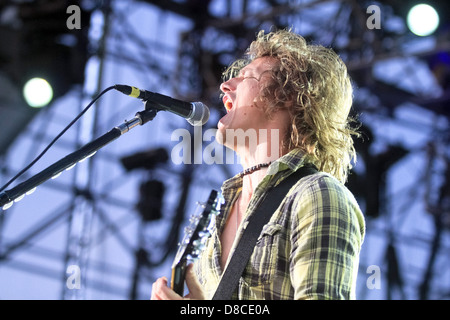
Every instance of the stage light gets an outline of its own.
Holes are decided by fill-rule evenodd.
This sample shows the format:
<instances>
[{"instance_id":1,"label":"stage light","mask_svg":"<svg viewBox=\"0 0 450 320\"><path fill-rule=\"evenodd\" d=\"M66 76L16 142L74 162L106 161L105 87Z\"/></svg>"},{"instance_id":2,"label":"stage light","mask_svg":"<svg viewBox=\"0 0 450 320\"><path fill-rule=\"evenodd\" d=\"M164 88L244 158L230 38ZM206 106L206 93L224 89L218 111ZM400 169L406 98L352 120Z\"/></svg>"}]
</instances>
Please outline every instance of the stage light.
<instances>
[{"instance_id":1,"label":"stage light","mask_svg":"<svg viewBox=\"0 0 450 320\"><path fill-rule=\"evenodd\" d=\"M139 201L136 206L137 211L139 212L144 222L149 222L158 220L162 218L162 209L164 202L165 185L161 182L157 180L149 180L141 183L139 190L140 196Z\"/></svg>"},{"instance_id":2,"label":"stage light","mask_svg":"<svg viewBox=\"0 0 450 320\"><path fill-rule=\"evenodd\" d=\"M39 78L33 78L26 83L23 90L24 97L28 105L34 108L40 108L45 106L49 104L53 98L53 90L51 86L45 79Z\"/></svg>"},{"instance_id":3,"label":"stage light","mask_svg":"<svg viewBox=\"0 0 450 320\"><path fill-rule=\"evenodd\" d=\"M419 36L427 36L432 34L436 30L439 25L439 16L436 10L431 6L427 4L419 4L412 7L409 12L407 16L407 25L411 32Z\"/></svg>"}]
</instances>

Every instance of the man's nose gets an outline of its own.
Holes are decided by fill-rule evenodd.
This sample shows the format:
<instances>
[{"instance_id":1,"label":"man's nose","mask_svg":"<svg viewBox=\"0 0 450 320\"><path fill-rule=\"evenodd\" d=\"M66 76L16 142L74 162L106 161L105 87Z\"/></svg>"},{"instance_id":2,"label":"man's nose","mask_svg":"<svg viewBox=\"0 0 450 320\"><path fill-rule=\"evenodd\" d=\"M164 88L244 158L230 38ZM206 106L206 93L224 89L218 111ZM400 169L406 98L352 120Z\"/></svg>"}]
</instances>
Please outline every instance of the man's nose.
<instances>
[{"instance_id":1,"label":"man's nose","mask_svg":"<svg viewBox=\"0 0 450 320\"><path fill-rule=\"evenodd\" d=\"M220 84L220 90L224 93L226 93L233 90L234 86L233 85L233 78L232 78Z\"/></svg>"}]
</instances>

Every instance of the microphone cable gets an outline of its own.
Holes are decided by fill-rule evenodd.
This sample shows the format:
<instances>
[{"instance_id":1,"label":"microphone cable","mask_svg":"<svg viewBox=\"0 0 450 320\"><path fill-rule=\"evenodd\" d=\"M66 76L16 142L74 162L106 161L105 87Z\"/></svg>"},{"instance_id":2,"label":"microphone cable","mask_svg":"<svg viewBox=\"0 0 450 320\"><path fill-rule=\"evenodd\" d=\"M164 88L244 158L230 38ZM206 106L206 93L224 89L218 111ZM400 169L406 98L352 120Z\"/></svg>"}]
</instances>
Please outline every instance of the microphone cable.
<instances>
[{"instance_id":1,"label":"microphone cable","mask_svg":"<svg viewBox=\"0 0 450 320\"><path fill-rule=\"evenodd\" d=\"M106 93L114 88L114 86L110 86L104 90L91 101L72 121L59 133L41 153L28 165L7 182L4 186L0 188L0 193L27 171L43 157L52 146L56 143L59 138L63 135L85 114L98 99Z\"/></svg>"}]
</instances>

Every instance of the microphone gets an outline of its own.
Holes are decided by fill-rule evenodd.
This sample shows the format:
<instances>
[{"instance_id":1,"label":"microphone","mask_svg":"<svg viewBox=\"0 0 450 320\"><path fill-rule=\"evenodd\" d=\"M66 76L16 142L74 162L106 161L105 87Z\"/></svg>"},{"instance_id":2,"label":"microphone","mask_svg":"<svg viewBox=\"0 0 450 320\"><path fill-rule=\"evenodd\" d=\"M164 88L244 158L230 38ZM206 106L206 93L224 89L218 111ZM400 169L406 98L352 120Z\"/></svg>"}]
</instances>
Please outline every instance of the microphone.
<instances>
[{"instance_id":1,"label":"microphone","mask_svg":"<svg viewBox=\"0 0 450 320\"><path fill-rule=\"evenodd\" d=\"M207 106L200 102L185 102L160 94L140 89L126 85L119 85L115 84L114 89L126 95L156 104L158 109L168 111L178 115L186 119L192 126L203 125L209 120L210 112Z\"/></svg>"}]
</instances>

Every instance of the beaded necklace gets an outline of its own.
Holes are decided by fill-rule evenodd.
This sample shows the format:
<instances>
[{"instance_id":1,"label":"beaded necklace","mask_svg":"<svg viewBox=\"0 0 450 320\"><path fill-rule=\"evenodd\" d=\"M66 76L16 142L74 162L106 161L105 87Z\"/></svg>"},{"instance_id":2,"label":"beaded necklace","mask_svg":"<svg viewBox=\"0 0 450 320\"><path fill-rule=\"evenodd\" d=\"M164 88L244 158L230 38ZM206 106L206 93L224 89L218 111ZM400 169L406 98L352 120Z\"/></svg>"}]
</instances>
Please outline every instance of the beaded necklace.
<instances>
[{"instance_id":1,"label":"beaded necklace","mask_svg":"<svg viewBox=\"0 0 450 320\"><path fill-rule=\"evenodd\" d=\"M256 165L247 169L240 173L239 172L239 177L243 177L246 175L251 174L256 171L260 170L262 168L267 167L272 163L270 162L266 162L268 163L264 163ZM236 210L236 232L237 232L239 225L239 223L240 209L238 204Z\"/></svg>"},{"instance_id":2,"label":"beaded necklace","mask_svg":"<svg viewBox=\"0 0 450 320\"><path fill-rule=\"evenodd\" d=\"M248 168L242 172L240 174L239 172L239 177L242 177L246 175L251 174L256 171L260 170L262 168L267 167L272 163L270 162L266 162L268 163L264 163L256 165L252 167Z\"/></svg>"}]
</instances>

